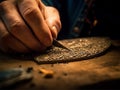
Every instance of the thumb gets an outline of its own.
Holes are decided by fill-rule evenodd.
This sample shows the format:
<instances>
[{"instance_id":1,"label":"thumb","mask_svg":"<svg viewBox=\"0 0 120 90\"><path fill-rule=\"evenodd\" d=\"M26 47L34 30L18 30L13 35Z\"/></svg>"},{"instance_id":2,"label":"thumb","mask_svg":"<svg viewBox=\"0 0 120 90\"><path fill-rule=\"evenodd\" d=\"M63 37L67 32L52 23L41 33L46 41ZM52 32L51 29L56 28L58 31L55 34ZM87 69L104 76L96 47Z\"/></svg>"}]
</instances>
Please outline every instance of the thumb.
<instances>
[{"instance_id":1,"label":"thumb","mask_svg":"<svg viewBox=\"0 0 120 90\"><path fill-rule=\"evenodd\" d=\"M37 0L39 3L38 2L39 7L43 14L44 20L45 18L46 23L48 26L51 32L53 38L56 39L59 32L61 28L61 24L60 17L58 10L56 8L44 5L41 1Z\"/></svg>"},{"instance_id":2,"label":"thumb","mask_svg":"<svg viewBox=\"0 0 120 90\"><path fill-rule=\"evenodd\" d=\"M48 26L49 27L53 38L56 39L60 30L59 26L53 21L48 19L47 18L46 22Z\"/></svg>"},{"instance_id":3,"label":"thumb","mask_svg":"<svg viewBox=\"0 0 120 90\"><path fill-rule=\"evenodd\" d=\"M59 14L57 10L58 9L54 9L56 8L46 6L45 9L44 15L45 19L46 22L51 31L52 35L54 39L58 37L57 36L61 28L61 23Z\"/></svg>"}]
</instances>

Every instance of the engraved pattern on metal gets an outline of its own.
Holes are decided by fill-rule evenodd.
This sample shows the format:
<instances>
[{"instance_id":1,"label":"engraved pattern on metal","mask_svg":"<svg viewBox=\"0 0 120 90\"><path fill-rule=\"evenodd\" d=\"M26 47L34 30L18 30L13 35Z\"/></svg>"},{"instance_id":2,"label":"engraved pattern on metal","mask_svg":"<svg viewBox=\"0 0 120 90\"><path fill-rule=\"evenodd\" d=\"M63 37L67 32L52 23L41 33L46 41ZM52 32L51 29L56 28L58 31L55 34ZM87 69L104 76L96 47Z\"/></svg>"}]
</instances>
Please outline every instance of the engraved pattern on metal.
<instances>
[{"instance_id":1,"label":"engraved pattern on metal","mask_svg":"<svg viewBox=\"0 0 120 90\"><path fill-rule=\"evenodd\" d=\"M66 50L61 48L55 47L54 46L50 49L45 52L45 53L38 56L33 59L39 64L48 63L57 63L66 62L66 63L71 61L75 61L87 59L92 58L100 54L105 51L110 47L111 43L110 39L107 37L85 37L87 38L83 38L71 39L58 41L60 42L71 50L71 51Z\"/></svg>"}]
</instances>

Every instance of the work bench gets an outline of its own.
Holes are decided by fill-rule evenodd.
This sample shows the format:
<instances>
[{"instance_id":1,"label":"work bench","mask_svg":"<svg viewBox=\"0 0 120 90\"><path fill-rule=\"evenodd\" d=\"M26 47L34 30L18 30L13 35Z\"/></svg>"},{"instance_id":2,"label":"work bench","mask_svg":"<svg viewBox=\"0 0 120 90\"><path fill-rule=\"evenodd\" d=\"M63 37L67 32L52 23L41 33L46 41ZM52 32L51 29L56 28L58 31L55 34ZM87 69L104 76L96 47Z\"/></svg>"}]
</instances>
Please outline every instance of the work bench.
<instances>
[{"instance_id":1,"label":"work bench","mask_svg":"<svg viewBox=\"0 0 120 90\"><path fill-rule=\"evenodd\" d=\"M120 48L120 40L112 40L112 45L103 55L93 58L90 59L77 61L73 62L65 63L47 64L41 64L39 65L31 59L22 59L9 57L6 55L0 54L0 70L2 70L12 68L26 68L24 69L31 68L32 70L31 74L32 72L33 78L30 80L25 82L19 83L15 86L10 88L12 88L14 90L76 90L95 89L106 89L111 90L109 89L114 89L114 90L119 88L120 89ZM43 76L46 74L40 72L41 69L48 71L53 71L52 76L48 77Z\"/></svg>"}]
</instances>

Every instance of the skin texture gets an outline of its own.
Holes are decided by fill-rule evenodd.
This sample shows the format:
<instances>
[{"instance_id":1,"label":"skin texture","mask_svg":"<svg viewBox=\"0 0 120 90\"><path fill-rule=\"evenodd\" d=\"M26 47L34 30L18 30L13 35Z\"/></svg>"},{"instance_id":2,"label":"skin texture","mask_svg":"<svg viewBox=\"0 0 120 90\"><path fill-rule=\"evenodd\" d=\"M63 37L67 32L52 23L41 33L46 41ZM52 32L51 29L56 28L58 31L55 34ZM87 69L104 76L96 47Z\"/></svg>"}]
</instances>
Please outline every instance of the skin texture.
<instances>
[{"instance_id":1,"label":"skin texture","mask_svg":"<svg viewBox=\"0 0 120 90\"><path fill-rule=\"evenodd\" d=\"M53 39L57 38L57 36L61 28L61 24L60 20L59 13L56 9L52 7L46 6L39 0L6 0L0 3L0 48L3 52L10 53L22 53L37 52L41 52L47 48L48 47L52 45Z\"/></svg>"}]
</instances>

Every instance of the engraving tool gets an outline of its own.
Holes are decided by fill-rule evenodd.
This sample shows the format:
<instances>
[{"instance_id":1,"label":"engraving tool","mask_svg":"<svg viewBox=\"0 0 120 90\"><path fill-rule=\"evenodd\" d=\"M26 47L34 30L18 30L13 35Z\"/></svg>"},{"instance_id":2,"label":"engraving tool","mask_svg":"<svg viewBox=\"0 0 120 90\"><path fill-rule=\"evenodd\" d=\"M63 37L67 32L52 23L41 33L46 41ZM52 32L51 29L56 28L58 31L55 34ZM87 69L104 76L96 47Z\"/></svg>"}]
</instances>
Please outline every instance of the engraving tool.
<instances>
[{"instance_id":1,"label":"engraving tool","mask_svg":"<svg viewBox=\"0 0 120 90\"><path fill-rule=\"evenodd\" d=\"M65 46L55 39L53 41L53 45L57 47L65 49L71 51L70 49Z\"/></svg>"}]
</instances>

